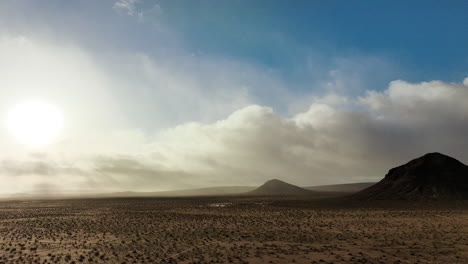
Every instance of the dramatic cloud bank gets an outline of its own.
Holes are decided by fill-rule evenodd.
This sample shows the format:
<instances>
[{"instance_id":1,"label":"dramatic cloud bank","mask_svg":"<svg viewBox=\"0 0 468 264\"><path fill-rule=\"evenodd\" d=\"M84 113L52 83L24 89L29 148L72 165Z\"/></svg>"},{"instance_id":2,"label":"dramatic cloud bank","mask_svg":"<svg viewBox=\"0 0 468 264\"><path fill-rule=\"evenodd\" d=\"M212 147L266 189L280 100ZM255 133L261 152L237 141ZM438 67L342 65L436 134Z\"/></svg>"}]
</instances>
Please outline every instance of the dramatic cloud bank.
<instances>
[{"instance_id":1,"label":"dramatic cloud bank","mask_svg":"<svg viewBox=\"0 0 468 264\"><path fill-rule=\"evenodd\" d=\"M355 104L347 109L337 108L330 104L318 102L312 104L307 112L300 113L291 118L284 118L274 113L271 108L254 105L238 110L225 119L212 124L191 123L178 126L161 134L154 146L155 159L171 165L171 168L179 170L198 171L203 175L210 175L213 181L236 183L248 182L257 183L272 178L284 178L300 184L321 184L341 182L350 182L380 179L392 167L424 153L438 151L452 155L467 162L466 150L468 143L465 139L468 129L468 87L464 84L453 84L436 81L414 84L401 81L393 81L385 92L368 91L366 95L357 99L349 98Z\"/></svg>"},{"instance_id":2,"label":"dramatic cloud bank","mask_svg":"<svg viewBox=\"0 0 468 264\"><path fill-rule=\"evenodd\" d=\"M16 177L30 175L61 179L67 181L71 178L83 188L151 190L223 185L247 185L258 184L270 178L280 178L302 185L327 184L379 180L391 167L428 152L442 152L467 162L468 106L468 87L466 78L463 83L447 83L436 81L413 84L403 81L393 81L384 92L367 91L364 96L357 98L347 98L348 108L338 107L331 104L329 95L321 102L319 98L310 106L309 110L289 118L282 117L268 107L253 105L237 110L224 119L206 124L195 122L187 123L163 130L153 139L142 142L144 151L137 155L130 155L124 152L105 156L95 156L83 161L84 167L78 168L75 163L62 164L40 156L30 157L27 165L3 161L1 168L4 172Z\"/></svg>"}]
</instances>

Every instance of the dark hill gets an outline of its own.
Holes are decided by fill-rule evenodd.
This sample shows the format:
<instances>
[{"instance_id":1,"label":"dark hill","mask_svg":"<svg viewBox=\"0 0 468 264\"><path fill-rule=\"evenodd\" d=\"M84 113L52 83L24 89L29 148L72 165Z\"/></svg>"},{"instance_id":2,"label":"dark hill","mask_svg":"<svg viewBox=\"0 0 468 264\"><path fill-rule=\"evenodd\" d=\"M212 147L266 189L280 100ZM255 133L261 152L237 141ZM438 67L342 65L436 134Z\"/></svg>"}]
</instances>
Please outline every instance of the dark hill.
<instances>
[{"instance_id":1,"label":"dark hill","mask_svg":"<svg viewBox=\"0 0 468 264\"><path fill-rule=\"evenodd\" d=\"M310 195L315 193L314 191L310 191L302 188L295 185L290 184L280 180L274 179L268 181L258 188L245 194L250 195L262 195L266 196L271 195Z\"/></svg>"},{"instance_id":2,"label":"dark hill","mask_svg":"<svg viewBox=\"0 0 468 264\"><path fill-rule=\"evenodd\" d=\"M351 196L352 198L367 200L414 200L437 199L445 200L460 199L468 199L468 166L453 158L439 153L430 153L413 160L401 166L391 169L387 174L384 179L374 185Z\"/></svg>"}]
</instances>

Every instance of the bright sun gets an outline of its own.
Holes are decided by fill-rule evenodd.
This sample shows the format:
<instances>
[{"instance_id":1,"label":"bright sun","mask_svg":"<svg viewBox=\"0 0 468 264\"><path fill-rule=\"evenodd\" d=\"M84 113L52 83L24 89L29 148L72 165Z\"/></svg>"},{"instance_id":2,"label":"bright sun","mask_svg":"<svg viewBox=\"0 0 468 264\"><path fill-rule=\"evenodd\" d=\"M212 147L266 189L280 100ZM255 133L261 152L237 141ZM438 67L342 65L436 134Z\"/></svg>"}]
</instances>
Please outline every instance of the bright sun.
<instances>
[{"instance_id":1,"label":"bright sun","mask_svg":"<svg viewBox=\"0 0 468 264\"><path fill-rule=\"evenodd\" d=\"M38 101L29 101L16 105L8 111L6 123L8 129L13 136L22 143L30 147L36 147L52 143L53 141L57 139L63 127L63 117L61 111L52 105Z\"/></svg>"}]
</instances>

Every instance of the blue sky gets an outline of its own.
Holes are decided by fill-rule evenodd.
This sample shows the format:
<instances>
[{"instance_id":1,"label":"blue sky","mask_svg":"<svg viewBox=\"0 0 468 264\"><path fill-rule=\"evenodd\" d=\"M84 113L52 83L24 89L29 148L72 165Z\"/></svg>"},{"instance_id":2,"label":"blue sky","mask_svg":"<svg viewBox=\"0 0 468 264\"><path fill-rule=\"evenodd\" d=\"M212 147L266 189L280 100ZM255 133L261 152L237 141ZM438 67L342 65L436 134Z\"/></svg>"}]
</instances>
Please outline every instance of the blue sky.
<instances>
[{"instance_id":1,"label":"blue sky","mask_svg":"<svg viewBox=\"0 0 468 264\"><path fill-rule=\"evenodd\" d=\"M150 0L94 0L62 1L17 0L0 2L0 119L21 104L31 111L31 105L49 105L63 116L63 128L51 142L32 149L21 142L4 126L0 127L0 146L6 154L0 155L0 173L15 185L10 190L24 191L48 184L57 189L56 181L64 182L67 188L97 188L113 190L161 190L222 185L253 185L276 177L296 184L313 185L377 180L391 167L428 152L442 152L467 162L468 76L468 1L344 1ZM25 120L12 120L15 124L43 119L33 111ZM19 132L25 137L36 137L28 130Z\"/></svg>"},{"instance_id":2,"label":"blue sky","mask_svg":"<svg viewBox=\"0 0 468 264\"><path fill-rule=\"evenodd\" d=\"M307 73L304 69L309 52L318 53L320 62L329 63L335 58L362 55L383 56L413 73L399 77L412 81L421 81L429 78L456 81L465 76L468 65L467 33L468 21L466 14L468 7L467 1L293 1L270 1L266 4L259 1L159 1L162 11L156 19L181 34L188 51L240 58L255 62L277 70L286 75L291 75L296 78L307 78ZM149 5L142 3L136 7L143 10ZM383 82L382 89L387 85Z\"/></svg>"},{"instance_id":3,"label":"blue sky","mask_svg":"<svg viewBox=\"0 0 468 264\"><path fill-rule=\"evenodd\" d=\"M268 1L268 3L256 1L160 1L164 14L161 20L180 32L191 51L226 56L238 57L256 62L278 70L287 75L292 73L294 77L307 78L304 69L305 59L311 50L320 54L321 59L326 63L335 58L366 54L391 58L394 62L415 72L399 78L407 77L410 81L421 81L428 78L433 78L451 81L459 80L465 75L468 64L467 34L468 18L466 14L468 3L463 1Z\"/></svg>"},{"instance_id":4,"label":"blue sky","mask_svg":"<svg viewBox=\"0 0 468 264\"><path fill-rule=\"evenodd\" d=\"M308 64L312 61L322 69L332 69L338 58L374 57L381 58L395 69L372 83L374 89L385 89L390 80L401 79L416 82L432 79L437 79L451 82L460 80L467 74L468 64L467 34L468 20L468 3L464 1L288 1L218 1L214 0L196 1L139 0L134 3L134 12L144 14L144 22L137 20L136 15L126 17L109 8L115 1L76 1L64 4L60 1L21 1L15 6L9 8L33 23L44 24L63 32L82 45L95 45L101 49L112 48L146 53L156 56L177 45L185 53L229 58L259 65L270 69L292 84L290 89L312 89L304 84L318 77L312 75ZM28 30L31 25L23 25L22 30Z\"/></svg>"}]
</instances>

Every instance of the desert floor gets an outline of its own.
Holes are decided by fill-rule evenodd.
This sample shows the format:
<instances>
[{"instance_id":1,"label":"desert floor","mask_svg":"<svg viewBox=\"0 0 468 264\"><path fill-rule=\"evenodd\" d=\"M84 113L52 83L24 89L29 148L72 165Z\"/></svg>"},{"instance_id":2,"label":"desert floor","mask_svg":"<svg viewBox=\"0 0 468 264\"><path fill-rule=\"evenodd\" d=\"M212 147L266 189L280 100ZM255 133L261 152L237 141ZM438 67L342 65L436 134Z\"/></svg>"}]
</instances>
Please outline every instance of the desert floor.
<instances>
[{"instance_id":1,"label":"desert floor","mask_svg":"<svg viewBox=\"0 0 468 264\"><path fill-rule=\"evenodd\" d=\"M439 203L351 202L343 200L316 200L308 198L205 198L160 198L84 199L28 201L0 201L0 263L468 263L468 203Z\"/></svg>"}]
</instances>

